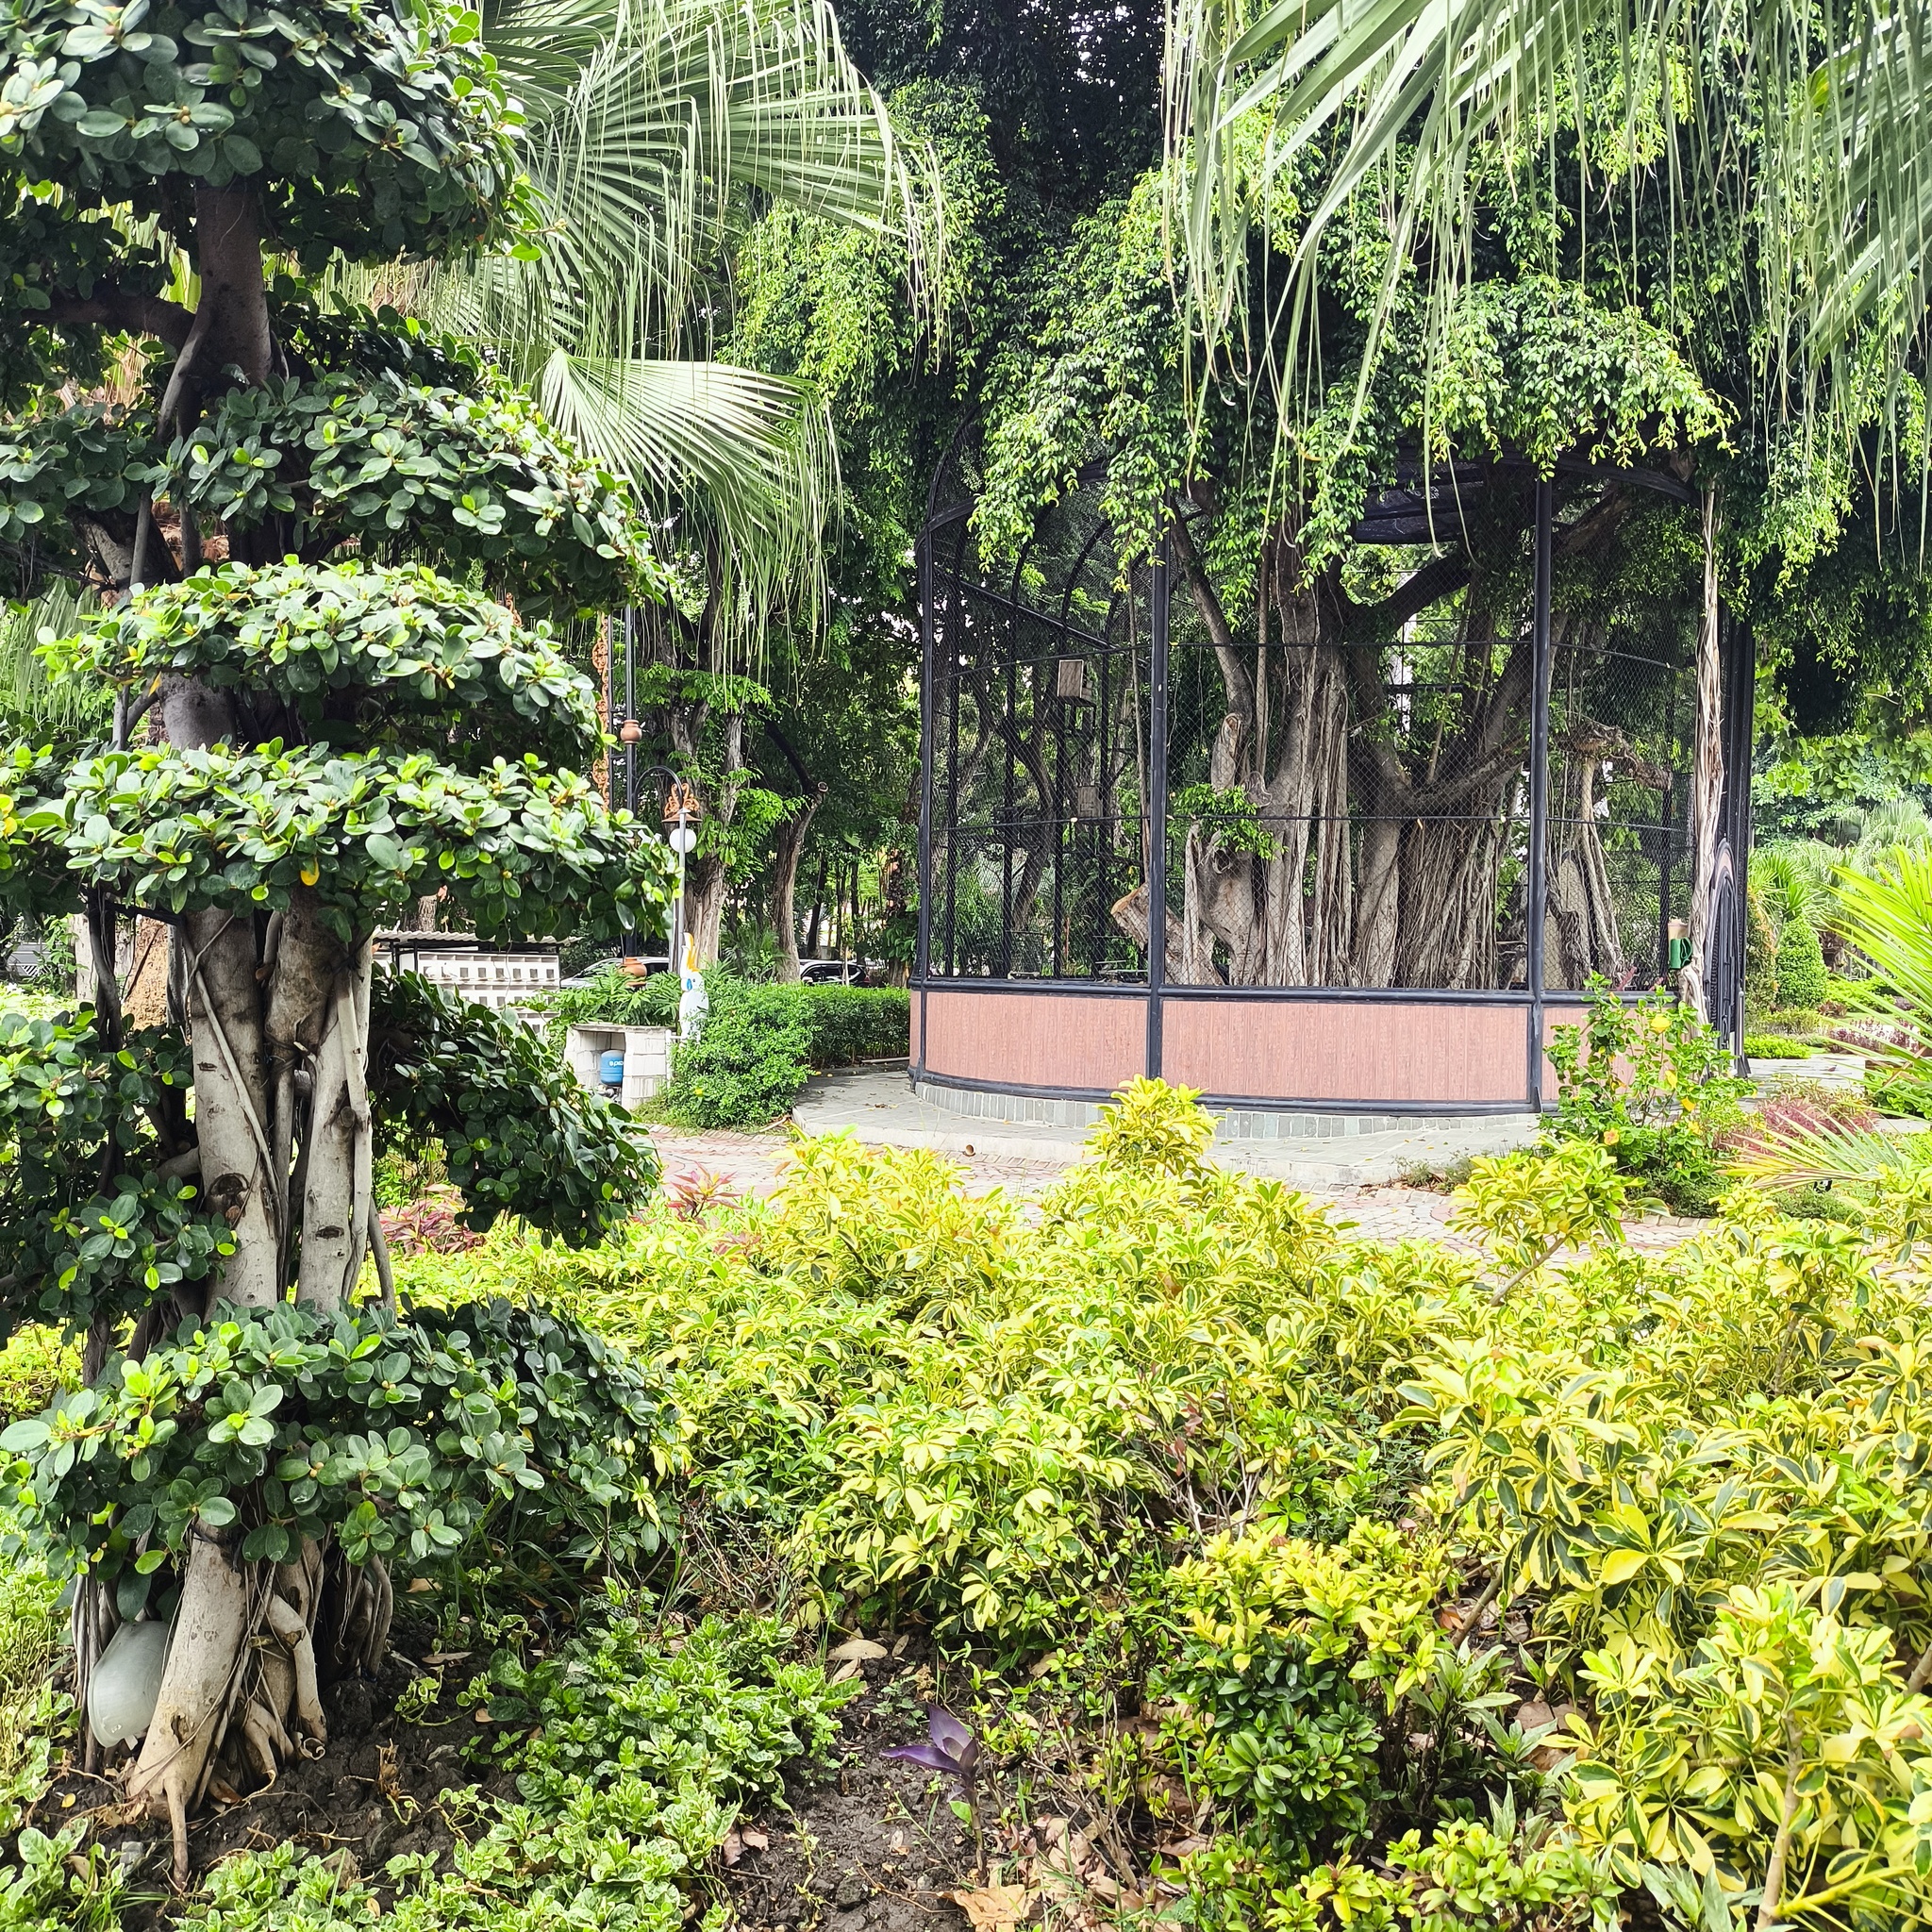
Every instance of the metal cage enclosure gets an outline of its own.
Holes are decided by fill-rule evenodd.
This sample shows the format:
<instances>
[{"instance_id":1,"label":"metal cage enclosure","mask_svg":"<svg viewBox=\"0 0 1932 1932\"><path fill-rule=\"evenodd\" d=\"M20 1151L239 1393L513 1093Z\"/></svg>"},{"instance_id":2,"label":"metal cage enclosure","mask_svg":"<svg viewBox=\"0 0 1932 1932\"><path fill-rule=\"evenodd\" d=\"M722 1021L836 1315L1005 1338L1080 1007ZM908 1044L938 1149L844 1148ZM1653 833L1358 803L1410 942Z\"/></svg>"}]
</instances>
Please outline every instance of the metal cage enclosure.
<instances>
[{"instance_id":1,"label":"metal cage enclosure","mask_svg":"<svg viewBox=\"0 0 1932 1932\"><path fill-rule=\"evenodd\" d=\"M1673 476L1561 467L1548 479L1513 461L1405 473L1371 497L1326 590L1274 586L1234 638L1192 588L1200 567L1185 523L1141 557L1124 556L1102 511L1097 471L1053 507L1021 554L991 568L975 546L969 454L961 438L937 474L919 551L923 617L920 900L912 1074L923 1091L1091 1105L1137 1073L1160 1074L1243 1114L1427 1115L1537 1111L1552 1091L1543 1045L1598 976L1635 994L1671 974L1673 924L1690 915L1695 860L1689 833L1698 731L1697 660L1704 591L1699 499ZM1720 617L1724 790L1707 959L1711 1015L1727 1033L1740 1024L1752 664L1748 633Z\"/></svg>"}]
</instances>

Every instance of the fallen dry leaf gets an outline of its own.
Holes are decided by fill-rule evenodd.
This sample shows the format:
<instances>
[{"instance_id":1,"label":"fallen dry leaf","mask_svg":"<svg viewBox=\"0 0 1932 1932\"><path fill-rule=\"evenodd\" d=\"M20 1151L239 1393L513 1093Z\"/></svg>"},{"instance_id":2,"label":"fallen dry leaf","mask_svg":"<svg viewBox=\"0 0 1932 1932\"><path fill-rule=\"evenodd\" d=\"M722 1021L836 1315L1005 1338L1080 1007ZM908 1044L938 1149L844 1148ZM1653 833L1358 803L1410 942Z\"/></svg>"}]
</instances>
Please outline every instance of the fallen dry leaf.
<instances>
[{"instance_id":1,"label":"fallen dry leaf","mask_svg":"<svg viewBox=\"0 0 1932 1932\"><path fill-rule=\"evenodd\" d=\"M425 1667L434 1668L467 1660L473 1653L465 1650L448 1652L439 1651L431 1653L422 1660Z\"/></svg>"},{"instance_id":2,"label":"fallen dry leaf","mask_svg":"<svg viewBox=\"0 0 1932 1932\"><path fill-rule=\"evenodd\" d=\"M854 1659L841 1664L830 1680L834 1684L849 1681L859 1674L860 1666L858 1660Z\"/></svg>"},{"instance_id":3,"label":"fallen dry leaf","mask_svg":"<svg viewBox=\"0 0 1932 1932\"><path fill-rule=\"evenodd\" d=\"M438 1588L437 1582L427 1577L418 1576L411 1579L407 1588L405 1594L415 1594L430 1592Z\"/></svg>"},{"instance_id":4,"label":"fallen dry leaf","mask_svg":"<svg viewBox=\"0 0 1932 1932\"><path fill-rule=\"evenodd\" d=\"M399 1755L394 1743L383 1743L378 1746L376 1758L375 1780L377 1790L383 1797L392 1799L400 1795Z\"/></svg>"},{"instance_id":5,"label":"fallen dry leaf","mask_svg":"<svg viewBox=\"0 0 1932 1932\"><path fill-rule=\"evenodd\" d=\"M745 1848L756 1850L766 1850L769 1846L769 1837L764 1831L745 1827L739 1834Z\"/></svg>"},{"instance_id":6,"label":"fallen dry leaf","mask_svg":"<svg viewBox=\"0 0 1932 1932\"><path fill-rule=\"evenodd\" d=\"M887 1646L862 1636L856 1636L828 1652L829 1657L837 1661L859 1661L887 1658L891 1654Z\"/></svg>"},{"instance_id":7,"label":"fallen dry leaf","mask_svg":"<svg viewBox=\"0 0 1932 1932\"><path fill-rule=\"evenodd\" d=\"M728 1867L734 1867L740 1862L744 1849L742 1835L739 1828L734 1827L727 1831L720 1848L724 1862Z\"/></svg>"},{"instance_id":8,"label":"fallen dry leaf","mask_svg":"<svg viewBox=\"0 0 1932 1932\"><path fill-rule=\"evenodd\" d=\"M996 1885L975 1890L955 1890L950 1896L963 1909L974 1932L1012 1932L1031 1916L1041 1894L1023 1886Z\"/></svg>"}]
</instances>

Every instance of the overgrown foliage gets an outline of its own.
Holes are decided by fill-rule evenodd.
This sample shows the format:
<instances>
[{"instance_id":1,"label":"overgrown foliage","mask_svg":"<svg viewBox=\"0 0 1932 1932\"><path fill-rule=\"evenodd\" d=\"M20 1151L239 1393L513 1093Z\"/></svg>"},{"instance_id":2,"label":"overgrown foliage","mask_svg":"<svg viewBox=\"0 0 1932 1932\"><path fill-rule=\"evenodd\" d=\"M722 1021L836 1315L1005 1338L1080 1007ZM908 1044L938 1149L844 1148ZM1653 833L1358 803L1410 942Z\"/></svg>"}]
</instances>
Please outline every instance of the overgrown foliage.
<instances>
[{"instance_id":1,"label":"overgrown foliage","mask_svg":"<svg viewBox=\"0 0 1932 1932\"><path fill-rule=\"evenodd\" d=\"M1729 1192L1708 1233L1660 1258L1624 1246L1615 1216L1622 1177L1599 1139L1488 1164L1461 1208L1486 1254L1352 1241L1286 1191L1205 1164L1208 1123L1181 1094L1140 1087L1097 1132L1095 1153L1025 1215L997 1196L969 1201L935 1158L810 1141L777 1196L697 1224L653 1219L610 1250L570 1256L493 1242L493 1265L672 1365L691 1520L757 1534L804 1584L819 1616L869 1628L928 1624L951 1645L981 1644L1018 1680L1043 1660L1018 1707L1063 1697L1091 1714L1146 1707L1120 1745L1143 1789L1183 1790L1196 1840L1176 1868L1194 1923L1235 1929L1607 1925L1640 1894L1698 1927L1711 1896L1747 1911L1783 1833L1784 1914L1801 1924L1924 1911L1928 1671L1913 1668L1931 1644L1913 1554L1932 1532L1921 1497L1923 1285L1905 1222L1788 1222L1761 1193Z\"/></svg>"},{"instance_id":2,"label":"overgrown foliage","mask_svg":"<svg viewBox=\"0 0 1932 1932\"><path fill-rule=\"evenodd\" d=\"M1739 1103L1751 1086L1733 1072L1729 1051L1703 1018L1661 986L1632 1006L1601 979L1594 982L1586 1024L1555 1027L1548 1054L1558 1074L1558 1107L1549 1133L1557 1140L1595 1141L1616 1166L1680 1212L1708 1213L1722 1187L1720 1142L1739 1120Z\"/></svg>"},{"instance_id":3,"label":"overgrown foliage","mask_svg":"<svg viewBox=\"0 0 1932 1932\"><path fill-rule=\"evenodd\" d=\"M1730 1190L1706 1233L1660 1257L1623 1242L1616 1204L1630 1184L1599 1139L1484 1163L1457 1208L1482 1251L1360 1241L1286 1189L1210 1165L1211 1124L1187 1094L1140 1082L1095 1130L1092 1152L1036 1206L965 1196L944 1160L821 1139L800 1145L778 1194L688 1218L658 1211L601 1247L566 1252L501 1227L474 1253L403 1263L400 1289L437 1333L485 1286L562 1306L610 1339L613 1392L645 1362L660 1512L691 1544L740 1553L705 1585L729 1605L786 1593L808 1624L934 1637L976 1688L980 1814L1022 1803L1052 1724L1094 1732L1085 1790L1180 1894L1183 1922L1225 1932L1584 1932L1645 1913L1691 1932L1749 1921L1769 1888L1776 1924L1907 1924L1932 1908L1932 1622L1916 1577L1932 1534L1921 1474L1931 1439L1923 1199L1900 1191L1859 1224L1787 1220L1761 1191ZM640 1925L668 1928L708 1890L697 1868L738 1810L769 1800L782 1770L824 1751L844 1698L766 1611L668 1624L660 1608L620 1591L547 1657L499 1649L460 1694L470 1755L515 1777L517 1801L475 1800L449 1866L391 1865L382 1912L418 1928L533 1925L573 1895L590 1911L623 1889ZM345 1880L284 1850L226 1860L192 1909L209 1926L364 1924L375 1879ZM317 1428L332 1374L303 1337L308 1379L259 1412L215 1375L208 1391L245 1434ZM395 1379L405 1424L454 1396L415 1372ZM552 1396L575 1403L596 1360L559 1355ZM557 1455L540 1420L521 1429L529 1463Z\"/></svg>"}]
</instances>

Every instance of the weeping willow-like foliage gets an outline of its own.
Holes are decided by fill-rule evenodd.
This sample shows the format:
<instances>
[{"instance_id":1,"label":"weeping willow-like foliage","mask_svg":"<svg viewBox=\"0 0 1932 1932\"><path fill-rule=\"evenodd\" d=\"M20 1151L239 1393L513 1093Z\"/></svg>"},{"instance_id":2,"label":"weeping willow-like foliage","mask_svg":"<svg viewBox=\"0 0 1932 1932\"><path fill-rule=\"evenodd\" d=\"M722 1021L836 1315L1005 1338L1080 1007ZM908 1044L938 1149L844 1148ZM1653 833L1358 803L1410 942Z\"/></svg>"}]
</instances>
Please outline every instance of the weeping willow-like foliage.
<instances>
[{"instance_id":1,"label":"weeping willow-like foliage","mask_svg":"<svg viewBox=\"0 0 1932 1932\"><path fill-rule=\"evenodd\" d=\"M1388 328L1412 278L1425 293L1422 328L1437 359L1458 296L1479 275L1477 202L1496 188L1498 155L1522 183L1564 177L1570 232L1656 219L1688 243L1695 231L1744 239L1729 269L1753 338L1763 416L1847 429L1876 425L1889 450L1924 460L1923 407L1913 376L1925 344L1927 235L1932 192L1932 8L1921 0L1860 7L1839 0L1291 0L1255 8L1239 0L1174 0L1167 76L1169 236L1206 343L1244 345L1290 397L1309 387L1324 252L1352 200L1368 191L1384 206L1388 242L1374 326ZM1257 226L1275 242L1269 269L1257 270ZM1329 162L1303 205L1311 154Z\"/></svg>"},{"instance_id":2,"label":"weeping willow-like foliage","mask_svg":"<svg viewBox=\"0 0 1932 1932\"><path fill-rule=\"evenodd\" d=\"M846 57L830 6L809 0L507 0L484 12L483 36L528 116L521 139L537 233L512 252L420 269L401 291L404 307L487 343L535 391L549 419L640 485L675 529L671 545L701 553L719 625L752 638L774 604L815 608L823 591L821 538L838 491L836 451L822 405L808 385L706 359L727 292L717 281L730 232L749 195L777 199L893 241L910 265L916 299L936 267L940 200L930 154L897 139L883 104Z\"/></svg>"}]
</instances>

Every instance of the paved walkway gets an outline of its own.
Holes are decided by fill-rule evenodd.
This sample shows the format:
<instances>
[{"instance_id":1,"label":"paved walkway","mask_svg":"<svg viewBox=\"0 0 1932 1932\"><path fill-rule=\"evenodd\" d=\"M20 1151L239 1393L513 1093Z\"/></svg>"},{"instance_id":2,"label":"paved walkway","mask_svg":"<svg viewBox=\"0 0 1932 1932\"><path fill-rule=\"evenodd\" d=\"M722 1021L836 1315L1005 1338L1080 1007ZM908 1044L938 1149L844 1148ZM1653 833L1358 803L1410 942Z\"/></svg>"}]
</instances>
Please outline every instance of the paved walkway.
<instances>
[{"instance_id":1,"label":"paved walkway","mask_svg":"<svg viewBox=\"0 0 1932 1932\"><path fill-rule=\"evenodd\" d=\"M1440 1170L1457 1159L1526 1141L1521 1126L1476 1123L1409 1134L1338 1136L1331 1141L1218 1141L1212 1153L1222 1164L1289 1182L1373 1239L1427 1238L1462 1250L1477 1244L1444 1225L1454 1206L1447 1191L1404 1184L1404 1175L1422 1164ZM1081 1153L1083 1129L972 1120L916 1099L901 1073L858 1071L816 1081L794 1113L795 1130L808 1135L849 1128L874 1144L930 1147L958 1161L966 1192L978 1195L998 1188L1023 1200L1042 1193ZM776 1186L792 1131L691 1133L658 1124L650 1130L668 1172L695 1166L760 1196ZM1627 1225L1632 1244L1649 1250L1666 1248L1709 1224L1653 1214Z\"/></svg>"}]
</instances>

